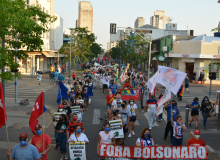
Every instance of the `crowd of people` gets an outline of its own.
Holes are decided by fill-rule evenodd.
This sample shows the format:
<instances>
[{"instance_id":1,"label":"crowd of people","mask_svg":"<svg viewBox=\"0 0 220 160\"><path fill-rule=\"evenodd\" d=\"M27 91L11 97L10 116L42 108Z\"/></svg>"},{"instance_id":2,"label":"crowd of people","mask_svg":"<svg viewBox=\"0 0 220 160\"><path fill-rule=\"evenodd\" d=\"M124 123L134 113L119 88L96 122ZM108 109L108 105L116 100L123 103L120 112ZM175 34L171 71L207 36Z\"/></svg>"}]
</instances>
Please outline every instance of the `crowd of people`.
<instances>
[{"instance_id":1,"label":"crowd of people","mask_svg":"<svg viewBox=\"0 0 220 160\"><path fill-rule=\"evenodd\" d=\"M135 144L137 146L159 146L155 144L151 132L156 121L155 113L157 108L157 98L161 98L164 94L162 91L159 95L159 90L158 86L155 86L153 93L150 93L147 83L147 75L143 76L141 72L137 72L132 68L126 68L126 79L123 85L119 83L119 75L124 71L117 67L106 66L92 66L86 69L82 78L78 78L74 71L72 75L72 81L63 81L63 83L68 89L69 100L63 99L56 112L60 112L59 117L54 117L54 128L56 144L55 149L60 149L61 156L60 160L68 159L67 148L67 144L72 142L73 143L77 141L85 142L85 144L90 143L85 133L85 129L83 125L83 118L84 112L88 111L92 102L91 97L86 97L86 93L89 91L90 87L99 88L106 96L104 105L107 112L105 122L103 126L103 130L98 134L97 149L97 154L99 155L100 143L110 144L125 145L127 139L135 135L135 126L136 120L139 120L139 115L138 108L141 108L143 114L148 114L148 124L149 128L144 128L141 132ZM38 124L35 129L36 135L32 136L31 144L28 144L29 139L27 133L21 133L19 137L20 143L13 148L12 152L7 151L8 159L20 159L24 156L28 157L30 160L35 159L48 160L48 155L47 154L51 147L51 142L50 137L45 133L43 141L43 130L42 126ZM167 121L164 134L164 140L166 140L170 132L170 140L173 146L181 146L183 139L183 132L187 130L180 114L180 110L175 99L171 102L167 102L164 106L165 112L167 112ZM199 110L204 119L203 124L205 130L207 119L213 106L211 104L207 96L202 101L201 106L197 97L196 96L191 105L191 115L190 128L194 120L196 121L196 125L194 133L194 137L189 140L187 144L189 146L195 145L196 146L205 146L204 142L200 137L200 131L198 128L198 122ZM127 101L121 100L120 87L121 85L121 89L140 89L140 105L139 107L132 97ZM120 127L123 127L124 138L115 138L115 136L111 129L110 121L121 119L122 123ZM80 107L79 112L81 116L78 118L79 113L72 112L71 107L75 106ZM163 113L158 115L158 122L162 121ZM100 159L105 159L104 157L100 157Z\"/></svg>"}]
</instances>

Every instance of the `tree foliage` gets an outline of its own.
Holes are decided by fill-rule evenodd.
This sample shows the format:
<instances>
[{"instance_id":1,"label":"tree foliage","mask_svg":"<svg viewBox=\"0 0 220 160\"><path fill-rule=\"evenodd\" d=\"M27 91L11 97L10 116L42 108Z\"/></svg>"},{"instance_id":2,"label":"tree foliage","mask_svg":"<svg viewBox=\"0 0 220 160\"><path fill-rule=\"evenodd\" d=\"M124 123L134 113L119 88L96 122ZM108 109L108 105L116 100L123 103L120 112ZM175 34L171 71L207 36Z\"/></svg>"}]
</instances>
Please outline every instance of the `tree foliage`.
<instances>
[{"instance_id":1,"label":"tree foliage","mask_svg":"<svg viewBox=\"0 0 220 160\"><path fill-rule=\"evenodd\" d=\"M101 45L97 43L92 43L92 45L90 47L91 52L96 56L94 57L98 57L98 54L101 54L102 50Z\"/></svg>"},{"instance_id":2,"label":"tree foliage","mask_svg":"<svg viewBox=\"0 0 220 160\"><path fill-rule=\"evenodd\" d=\"M13 69L17 69L19 64L14 61L15 55L19 59L23 59L28 57L26 51L35 51L38 50L42 51L43 40L41 38L42 33L49 32L48 24L54 22L57 18L44 13L40 7L26 5L25 1L21 0L0 0L0 42L1 40L0 49L0 67L1 69L7 66ZM9 71L0 74L0 77L6 80L13 80L15 76L19 76L19 72L14 75ZM16 51L12 51L14 47L21 48L27 48L25 51L21 50ZM17 42L15 41L15 37L17 37Z\"/></svg>"},{"instance_id":3,"label":"tree foliage","mask_svg":"<svg viewBox=\"0 0 220 160\"><path fill-rule=\"evenodd\" d=\"M211 30L212 32L215 31L220 32L220 20L218 26L218 27Z\"/></svg>"}]
</instances>

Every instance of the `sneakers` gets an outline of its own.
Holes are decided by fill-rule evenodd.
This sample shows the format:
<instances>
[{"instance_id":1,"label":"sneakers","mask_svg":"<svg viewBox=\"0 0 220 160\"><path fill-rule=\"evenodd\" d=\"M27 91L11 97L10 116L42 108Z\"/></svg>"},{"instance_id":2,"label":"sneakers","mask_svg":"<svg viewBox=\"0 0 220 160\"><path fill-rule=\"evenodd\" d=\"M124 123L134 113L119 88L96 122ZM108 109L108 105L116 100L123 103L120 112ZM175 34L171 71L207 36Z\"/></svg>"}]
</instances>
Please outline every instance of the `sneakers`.
<instances>
[{"instance_id":1,"label":"sneakers","mask_svg":"<svg viewBox=\"0 0 220 160\"><path fill-rule=\"evenodd\" d=\"M150 131L152 128L153 127L149 127Z\"/></svg>"},{"instance_id":2,"label":"sneakers","mask_svg":"<svg viewBox=\"0 0 220 160\"><path fill-rule=\"evenodd\" d=\"M55 149L56 151L59 147L59 144L56 144Z\"/></svg>"},{"instance_id":3,"label":"sneakers","mask_svg":"<svg viewBox=\"0 0 220 160\"><path fill-rule=\"evenodd\" d=\"M64 156L63 158L62 156L60 160L64 160Z\"/></svg>"},{"instance_id":4,"label":"sneakers","mask_svg":"<svg viewBox=\"0 0 220 160\"><path fill-rule=\"evenodd\" d=\"M160 120L159 118L158 122L162 121Z\"/></svg>"},{"instance_id":5,"label":"sneakers","mask_svg":"<svg viewBox=\"0 0 220 160\"><path fill-rule=\"evenodd\" d=\"M65 158L66 159L68 159L68 155L66 153Z\"/></svg>"},{"instance_id":6,"label":"sneakers","mask_svg":"<svg viewBox=\"0 0 220 160\"><path fill-rule=\"evenodd\" d=\"M153 123L151 127L152 127L153 129L154 125Z\"/></svg>"},{"instance_id":7,"label":"sneakers","mask_svg":"<svg viewBox=\"0 0 220 160\"><path fill-rule=\"evenodd\" d=\"M129 134L128 136L130 139L131 135L131 134Z\"/></svg>"},{"instance_id":8,"label":"sneakers","mask_svg":"<svg viewBox=\"0 0 220 160\"><path fill-rule=\"evenodd\" d=\"M134 135L135 135L134 131L132 131L131 134Z\"/></svg>"}]
</instances>

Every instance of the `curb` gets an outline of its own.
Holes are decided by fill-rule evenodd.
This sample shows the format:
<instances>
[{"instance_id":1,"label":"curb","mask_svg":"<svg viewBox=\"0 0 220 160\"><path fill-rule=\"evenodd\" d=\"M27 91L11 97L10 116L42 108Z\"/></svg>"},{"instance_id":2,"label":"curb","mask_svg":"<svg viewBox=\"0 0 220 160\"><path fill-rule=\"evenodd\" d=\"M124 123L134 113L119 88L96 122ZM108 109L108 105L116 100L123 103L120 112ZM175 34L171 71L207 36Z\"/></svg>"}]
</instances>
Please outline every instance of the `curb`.
<instances>
[{"instance_id":1,"label":"curb","mask_svg":"<svg viewBox=\"0 0 220 160\"><path fill-rule=\"evenodd\" d=\"M211 146L207 145L206 146L206 147L208 151L209 152L213 155L217 155L217 153ZM190 131L190 133L193 137L194 135L193 131Z\"/></svg>"}]
</instances>

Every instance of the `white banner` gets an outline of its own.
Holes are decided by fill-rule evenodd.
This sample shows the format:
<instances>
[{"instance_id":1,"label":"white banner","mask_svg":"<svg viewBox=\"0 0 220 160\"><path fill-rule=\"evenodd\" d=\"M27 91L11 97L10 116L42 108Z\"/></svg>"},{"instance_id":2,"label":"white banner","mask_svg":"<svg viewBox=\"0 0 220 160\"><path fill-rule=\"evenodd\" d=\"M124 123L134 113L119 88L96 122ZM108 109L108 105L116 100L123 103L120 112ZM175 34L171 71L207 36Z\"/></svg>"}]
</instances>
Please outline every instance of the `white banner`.
<instances>
[{"instance_id":1,"label":"white banner","mask_svg":"<svg viewBox=\"0 0 220 160\"><path fill-rule=\"evenodd\" d=\"M122 123L122 119L117 119L119 120L115 120L109 121L109 123L111 128L111 132L115 133L114 134L114 137L117 138L124 138L124 136L123 127L121 127Z\"/></svg>"},{"instance_id":2,"label":"white banner","mask_svg":"<svg viewBox=\"0 0 220 160\"><path fill-rule=\"evenodd\" d=\"M152 93L152 95L157 82L156 81L157 76L159 75L159 71L157 71L148 81L147 85L149 89L150 93Z\"/></svg>"},{"instance_id":3,"label":"white banner","mask_svg":"<svg viewBox=\"0 0 220 160\"><path fill-rule=\"evenodd\" d=\"M81 112L78 111L82 108L79 106L72 106L70 107L72 111L72 114L75 113L77 114L79 122L80 121L82 120L82 116Z\"/></svg>"},{"instance_id":4,"label":"white banner","mask_svg":"<svg viewBox=\"0 0 220 160\"><path fill-rule=\"evenodd\" d=\"M70 157L71 160L86 160L85 144L85 142L77 142L73 143L69 143L69 147Z\"/></svg>"},{"instance_id":5,"label":"white banner","mask_svg":"<svg viewBox=\"0 0 220 160\"><path fill-rule=\"evenodd\" d=\"M156 79L156 82L161 84L162 85L166 87L169 79L170 77L170 87L172 92L176 95L179 90L180 87L185 79L185 78L187 74L178 70L171 68L163 66L160 66L159 64L158 69L160 72Z\"/></svg>"},{"instance_id":6,"label":"white banner","mask_svg":"<svg viewBox=\"0 0 220 160\"><path fill-rule=\"evenodd\" d=\"M157 103L158 105L158 107L155 113L155 117L162 113L163 113L163 111L164 105L162 105L171 99L171 97L170 82L168 78L168 83L164 94L159 100Z\"/></svg>"}]
</instances>

